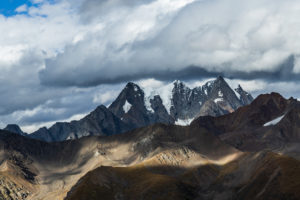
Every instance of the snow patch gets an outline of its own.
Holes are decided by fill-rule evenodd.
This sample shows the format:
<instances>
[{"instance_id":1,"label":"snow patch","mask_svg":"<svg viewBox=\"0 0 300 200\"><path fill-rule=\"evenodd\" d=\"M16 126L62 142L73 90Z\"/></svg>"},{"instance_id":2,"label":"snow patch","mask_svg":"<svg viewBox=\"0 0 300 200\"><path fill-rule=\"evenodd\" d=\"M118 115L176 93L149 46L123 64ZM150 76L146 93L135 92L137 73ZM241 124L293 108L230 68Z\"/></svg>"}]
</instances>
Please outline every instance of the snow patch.
<instances>
[{"instance_id":1,"label":"snow patch","mask_svg":"<svg viewBox=\"0 0 300 200\"><path fill-rule=\"evenodd\" d=\"M216 103L224 101L223 100L223 98L216 98L214 101Z\"/></svg>"},{"instance_id":2,"label":"snow patch","mask_svg":"<svg viewBox=\"0 0 300 200\"><path fill-rule=\"evenodd\" d=\"M237 88L232 91L234 91L236 96L237 96L238 99L241 99L241 96L237 91L238 88Z\"/></svg>"},{"instance_id":3,"label":"snow patch","mask_svg":"<svg viewBox=\"0 0 300 200\"><path fill-rule=\"evenodd\" d=\"M129 113L127 112L131 109L132 105L126 100L123 106L123 109L125 113Z\"/></svg>"},{"instance_id":4,"label":"snow patch","mask_svg":"<svg viewBox=\"0 0 300 200\"><path fill-rule=\"evenodd\" d=\"M99 151L95 151L94 154L95 157L98 157L100 155Z\"/></svg>"},{"instance_id":5,"label":"snow patch","mask_svg":"<svg viewBox=\"0 0 300 200\"><path fill-rule=\"evenodd\" d=\"M219 90L218 95L219 97L223 97L223 93L220 91Z\"/></svg>"},{"instance_id":6,"label":"snow patch","mask_svg":"<svg viewBox=\"0 0 300 200\"><path fill-rule=\"evenodd\" d=\"M74 140L76 138L72 135L71 135L67 137L66 140Z\"/></svg>"},{"instance_id":7,"label":"snow patch","mask_svg":"<svg viewBox=\"0 0 300 200\"><path fill-rule=\"evenodd\" d=\"M285 115L283 115L275 119L264 124L264 126L266 126L275 125L279 123Z\"/></svg>"},{"instance_id":8,"label":"snow patch","mask_svg":"<svg viewBox=\"0 0 300 200\"><path fill-rule=\"evenodd\" d=\"M209 87L217 80L215 79L213 80L208 81L206 85Z\"/></svg>"},{"instance_id":9,"label":"snow patch","mask_svg":"<svg viewBox=\"0 0 300 200\"><path fill-rule=\"evenodd\" d=\"M147 110L153 113L154 113L154 111L151 106L150 100L154 99L155 96L159 95L162 101L162 103L166 109L169 114L170 114L170 110L172 105L172 97L174 85L175 81L171 83L164 86L155 88L153 87L147 87L141 88L144 90L145 96L145 105Z\"/></svg>"},{"instance_id":10,"label":"snow patch","mask_svg":"<svg viewBox=\"0 0 300 200\"><path fill-rule=\"evenodd\" d=\"M190 125L190 123L195 119L193 118L189 119L176 119L178 120L174 122L176 123L174 124L182 126L186 126Z\"/></svg>"}]
</instances>

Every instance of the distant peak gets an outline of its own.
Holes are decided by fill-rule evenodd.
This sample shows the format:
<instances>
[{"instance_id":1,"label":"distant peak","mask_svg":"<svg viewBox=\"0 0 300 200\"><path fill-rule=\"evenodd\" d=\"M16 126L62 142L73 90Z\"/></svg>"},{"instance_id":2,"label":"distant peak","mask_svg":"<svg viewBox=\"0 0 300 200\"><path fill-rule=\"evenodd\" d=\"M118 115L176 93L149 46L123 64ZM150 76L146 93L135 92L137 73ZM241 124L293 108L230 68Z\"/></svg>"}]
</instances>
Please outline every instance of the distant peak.
<instances>
[{"instance_id":1,"label":"distant peak","mask_svg":"<svg viewBox=\"0 0 300 200\"><path fill-rule=\"evenodd\" d=\"M178 80L174 80L173 83L175 84L179 84L183 82L179 80Z\"/></svg>"},{"instance_id":2,"label":"distant peak","mask_svg":"<svg viewBox=\"0 0 300 200\"><path fill-rule=\"evenodd\" d=\"M217 81L225 82L225 80L222 76L218 76L216 80Z\"/></svg>"},{"instance_id":3,"label":"distant peak","mask_svg":"<svg viewBox=\"0 0 300 200\"><path fill-rule=\"evenodd\" d=\"M43 126L45 127L42 127L38 130L48 130L47 127Z\"/></svg>"},{"instance_id":4,"label":"distant peak","mask_svg":"<svg viewBox=\"0 0 300 200\"><path fill-rule=\"evenodd\" d=\"M257 97L257 98L251 103L256 105L260 105L267 104L265 103L269 101L269 100L273 100L277 102L286 101L286 99L278 93L274 92L273 92L269 94L262 94Z\"/></svg>"},{"instance_id":5,"label":"distant peak","mask_svg":"<svg viewBox=\"0 0 300 200\"><path fill-rule=\"evenodd\" d=\"M234 88L235 91L239 93L244 92L244 91L240 84L238 84L237 88Z\"/></svg>"},{"instance_id":6,"label":"distant peak","mask_svg":"<svg viewBox=\"0 0 300 200\"><path fill-rule=\"evenodd\" d=\"M180 85L184 86L185 85L184 82L183 82L179 80L175 80L174 82L173 80L173 85L176 86L182 86Z\"/></svg>"},{"instance_id":7,"label":"distant peak","mask_svg":"<svg viewBox=\"0 0 300 200\"><path fill-rule=\"evenodd\" d=\"M136 83L132 82L128 82L126 85L126 87L133 87L138 86Z\"/></svg>"},{"instance_id":8,"label":"distant peak","mask_svg":"<svg viewBox=\"0 0 300 200\"><path fill-rule=\"evenodd\" d=\"M128 82L125 88L126 89L137 91L140 91L141 90L139 86L140 85L136 85L138 84L132 82Z\"/></svg>"},{"instance_id":9,"label":"distant peak","mask_svg":"<svg viewBox=\"0 0 300 200\"><path fill-rule=\"evenodd\" d=\"M106 106L102 105L101 105L97 107L96 110L107 110Z\"/></svg>"},{"instance_id":10,"label":"distant peak","mask_svg":"<svg viewBox=\"0 0 300 200\"><path fill-rule=\"evenodd\" d=\"M5 127L8 128L19 128L20 130L20 127L16 124L9 124Z\"/></svg>"},{"instance_id":11,"label":"distant peak","mask_svg":"<svg viewBox=\"0 0 300 200\"><path fill-rule=\"evenodd\" d=\"M127 83L127 87L128 86L138 85L135 83L130 81L130 82Z\"/></svg>"},{"instance_id":12,"label":"distant peak","mask_svg":"<svg viewBox=\"0 0 300 200\"><path fill-rule=\"evenodd\" d=\"M23 135L24 133L21 129L17 124L9 124L3 129L9 131L10 131L10 132L18 134Z\"/></svg>"}]
</instances>

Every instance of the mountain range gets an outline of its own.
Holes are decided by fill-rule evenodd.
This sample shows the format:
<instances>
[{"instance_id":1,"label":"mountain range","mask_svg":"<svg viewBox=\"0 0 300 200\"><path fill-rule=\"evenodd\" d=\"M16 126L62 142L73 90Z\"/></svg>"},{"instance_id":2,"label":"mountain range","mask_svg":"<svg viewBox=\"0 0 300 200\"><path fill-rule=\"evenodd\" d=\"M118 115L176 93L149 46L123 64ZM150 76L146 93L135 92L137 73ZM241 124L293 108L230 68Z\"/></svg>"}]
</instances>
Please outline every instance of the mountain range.
<instances>
[{"instance_id":1,"label":"mountain range","mask_svg":"<svg viewBox=\"0 0 300 200\"><path fill-rule=\"evenodd\" d=\"M223 77L220 76L215 79L207 82L202 85L191 89L183 82L177 80L171 83L155 89L143 88L136 84L131 82L126 85L112 104L108 107L101 105L81 120L69 122L58 122L49 128L43 127L33 133L28 135L22 132L20 128L15 125L10 125L4 129L16 133L26 135L31 138L49 142L62 141L72 139L77 139L82 137L91 135L104 136L123 133L137 128L146 126L157 123L184 125L189 125L196 117L209 115L212 116L218 116L230 113L242 106L247 105L253 101L253 97L248 93L239 85L235 88L230 87Z\"/></svg>"},{"instance_id":2,"label":"mountain range","mask_svg":"<svg viewBox=\"0 0 300 200\"><path fill-rule=\"evenodd\" d=\"M238 107L234 110L224 115L212 116L198 116L188 126L182 126L171 123L158 123L134 129L122 134L116 134L97 136L90 136L58 142L47 142L12 133L4 130L0 131L0 199L65 199L69 200L98 199L195 199L213 200L246 199L270 199L274 200L287 199L300 199L300 102L292 98L286 99L277 93L260 95L248 105ZM126 97L126 87L118 97L117 102ZM123 102L115 105L111 104L110 108L116 108L127 104ZM125 99L133 106L132 99ZM128 121L132 120L132 115L128 114ZM223 98L228 98L224 91ZM126 117L126 111L121 116ZM115 111L114 117L119 114Z\"/></svg>"}]
</instances>

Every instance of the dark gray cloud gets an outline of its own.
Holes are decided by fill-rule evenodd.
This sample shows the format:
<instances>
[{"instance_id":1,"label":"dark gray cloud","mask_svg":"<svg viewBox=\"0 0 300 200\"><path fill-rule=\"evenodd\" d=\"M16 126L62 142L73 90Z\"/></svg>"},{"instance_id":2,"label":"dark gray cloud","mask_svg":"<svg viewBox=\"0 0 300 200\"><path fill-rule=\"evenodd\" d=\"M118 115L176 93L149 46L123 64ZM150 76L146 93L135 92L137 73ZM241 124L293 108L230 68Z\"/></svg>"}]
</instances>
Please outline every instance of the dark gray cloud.
<instances>
[{"instance_id":1,"label":"dark gray cloud","mask_svg":"<svg viewBox=\"0 0 300 200\"><path fill-rule=\"evenodd\" d=\"M140 5L147 4L156 0L138 0L140 1L134 0L85 0L82 2L80 2L79 12L81 16L82 21L85 23L101 19L104 16L113 10L114 11L118 8L132 8Z\"/></svg>"},{"instance_id":2,"label":"dark gray cloud","mask_svg":"<svg viewBox=\"0 0 300 200\"><path fill-rule=\"evenodd\" d=\"M81 13L84 17L88 13L92 15L88 17L95 20L89 24L100 25L99 31L89 34L77 43L68 45L61 54L46 61L46 68L40 72L41 83L48 86L70 86L85 87L94 86L105 83L116 83L150 77L154 77L162 80L175 78L184 79L211 76L221 74L231 77L241 77L246 79L259 78L274 80L284 80L289 81L299 78L297 71L300 65L296 65L298 58L290 56L300 54L300 49L294 45L293 41L299 39L295 28L290 26L290 17L296 14L286 9L287 3L279 1L267 7L268 0L241 3L237 0L223 1L191 1L183 6L183 1L173 1L173 10L166 12L168 4L161 1L142 1L137 4L135 1L126 1L122 3L118 1L83 1ZM92 7L101 8L99 12L86 12ZM103 7L108 12L100 12ZM299 7L298 3L289 3ZM293 23L300 23L296 19ZM231 6L235 4L235 9Z\"/></svg>"},{"instance_id":3,"label":"dark gray cloud","mask_svg":"<svg viewBox=\"0 0 300 200\"><path fill-rule=\"evenodd\" d=\"M183 80L189 80L194 79L194 80L219 76L219 75L233 79L243 79L247 80L260 79L270 82L283 81L296 81L300 80L300 74L293 72L295 64L295 57L291 55L277 65L273 71L258 70L254 70L249 72L237 71L226 71L214 70L210 71L210 67L189 66L184 68L180 70L175 71L171 69L163 69L155 71L148 72L145 70L137 74L135 73L129 74L125 73L115 77L106 77L100 78L101 74L99 75L95 69L93 77L90 75L91 71L88 71L87 74L83 73L73 73L72 75L68 75L64 74L64 77L59 76L63 74L53 74L42 71L40 74L41 80L43 81L42 84L51 86L62 87L74 86L83 87L88 87L95 86L103 84L109 84L120 83L154 77L159 80L167 81L171 81L176 79ZM86 75L87 79L84 78Z\"/></svg>"},{"instance_id":4,"label":"dark gray cloud","mask_svg":"<svg viewBox=\"0 0 300 200\"><path fill-rule=\"evenodd\" d=\"M269 82L273 82L286 81L286 82L293 81L291 82L300 80L300 75L299 73L295 73L293 70L295 66L295 55L291 55L285 59L282 63L278 63L278 64L273 71L256 70L249 72L234 72L236 71L230 72L224 72L223 75L230 78L236 78L248 80L261 79Z\"/></svg>"}]
</instances>

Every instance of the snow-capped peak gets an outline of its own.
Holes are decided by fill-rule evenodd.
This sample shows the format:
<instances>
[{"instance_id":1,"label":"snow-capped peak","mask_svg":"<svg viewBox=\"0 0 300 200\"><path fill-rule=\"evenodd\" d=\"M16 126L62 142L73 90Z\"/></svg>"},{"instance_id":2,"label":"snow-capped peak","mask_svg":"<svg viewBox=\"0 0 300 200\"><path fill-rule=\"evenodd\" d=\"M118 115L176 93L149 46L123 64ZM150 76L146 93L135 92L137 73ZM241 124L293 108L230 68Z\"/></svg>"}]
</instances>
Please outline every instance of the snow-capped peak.
<instances>
[{"instance_id":1,"label":"snow-capped peak","mask_svg":"<svg viewBox=\"0 0 300 200\"><path fill-rule=\"evenodd\" d=\"M134 93L133 95L142 94L137 96L144 97L140 99L145 107L148 114L155 119L164 119L167 123L174 120L181 124L185 121L189 121L200 115L200 111L204 114L214 115L225 114L226 111L231 112L241 106L251 103L251 95L247 96L246 92L244 92L238 84L236 85L237 90L233 89L232 84L223 78L220 76L214 79L209 79L205 81L184 82L179 80L167 83L153 79L145 80L138 82L138 84L133 83L129 85ZM216 110L211 109L209 104L205 103L210 100L214 101L217 105ZM188 120L181 120L183 119L190 119ZM136 85L136 88L133 86Z\"/></svg>"},{"instance_id":2,"label":"snow-capped peak","mask_svg":"<svg viewBox=\"0 0 300 200\"><path fill-rule=\"evenodd\" d=\"M172 93L174 86L174 84L179 83L179 81L175 81L173 82L168 84L161 87L155 87L157 88L150 87L146 87L142 88L144 91L145 97L145 105L147 110L153 113L154 111L151 106L151 100L153 100L155 96L159 95L165 108L170 115L170 111L172 104Z\"/></svg>"},{"instance_id":3,"label":"snow-capped peak","mask_svg":"<svg viewBox=\"0 0 300 200\"><path fill-rule=\"evenodd\" d=\"M179 80L176 80L172 82L174 84L172 85L176 85L185 84L183 82Z\"/></svg>"}]
</instances>

